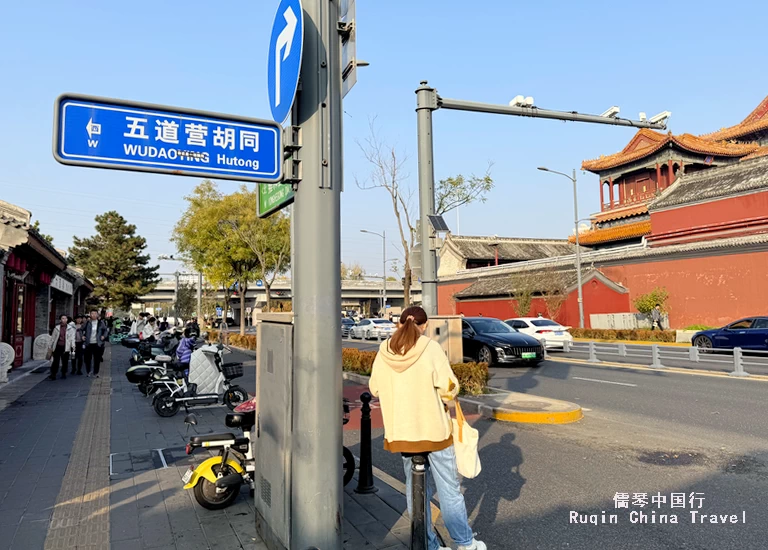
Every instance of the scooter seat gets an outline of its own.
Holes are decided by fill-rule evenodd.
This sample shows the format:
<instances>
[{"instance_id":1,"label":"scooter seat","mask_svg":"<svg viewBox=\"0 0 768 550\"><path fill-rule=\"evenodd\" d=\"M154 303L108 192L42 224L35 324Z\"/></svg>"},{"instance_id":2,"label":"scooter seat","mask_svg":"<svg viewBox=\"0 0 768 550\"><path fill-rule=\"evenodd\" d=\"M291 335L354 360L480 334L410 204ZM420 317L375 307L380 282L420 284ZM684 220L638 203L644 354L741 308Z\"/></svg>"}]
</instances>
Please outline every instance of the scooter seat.
<instances>
[{"instance_id":1,"label":"scooter seat","mask_svg":"<svg viewBox=\"0 0 768 550\"><path fill-rule=\"evenodd\" d=\"M190 442L194 445L201 445L205 442L216 441L237 440L238 438L235 434L229 433L220 433L218 434L210 434L194 436L190 438Z\"/></svg>"},{"instance_id":2,"label":"scooter seat","mask_svg":"<svg viewBox=\"0 0 768 550\"><path fill-rule=\"evenodd\" d=\"M155 355L155 360L161 363L168 363L172 362L172 357L168 355Z\"/></svg>"}]
</instances>

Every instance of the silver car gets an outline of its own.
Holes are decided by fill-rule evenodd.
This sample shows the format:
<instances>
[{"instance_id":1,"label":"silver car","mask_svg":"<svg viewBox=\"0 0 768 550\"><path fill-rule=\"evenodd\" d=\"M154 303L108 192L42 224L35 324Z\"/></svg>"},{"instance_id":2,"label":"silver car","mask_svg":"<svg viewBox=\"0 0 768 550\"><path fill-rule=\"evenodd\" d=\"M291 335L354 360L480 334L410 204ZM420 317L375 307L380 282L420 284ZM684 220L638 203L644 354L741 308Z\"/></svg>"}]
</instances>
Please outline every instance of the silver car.
<instances>
[{"instance_id":1,"label":"silver car","mask_svg":"<svg viewBox=\"0 0 768 550\"><path fill-rule=\"evenodd\" d=\"M351 328L350 332L351 338L373 339L386 339L392 336L396 330L396 325L388 320L375 318L377 319L364 319Z\"/></svg>"}]
</instances>

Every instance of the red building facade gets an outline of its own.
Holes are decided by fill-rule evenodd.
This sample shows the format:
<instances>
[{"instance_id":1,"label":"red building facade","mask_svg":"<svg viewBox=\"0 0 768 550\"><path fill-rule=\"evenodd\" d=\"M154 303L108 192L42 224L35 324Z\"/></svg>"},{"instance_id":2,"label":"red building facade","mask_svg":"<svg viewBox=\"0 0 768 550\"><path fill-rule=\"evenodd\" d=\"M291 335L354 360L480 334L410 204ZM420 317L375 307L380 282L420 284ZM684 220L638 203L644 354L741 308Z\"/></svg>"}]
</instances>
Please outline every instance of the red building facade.
<instances>
[{"instance_id":1,"label":"red building facade","mask_svg":"<svg viewBox=\"0 0 768 550\"><path fill-rule=\"evenodd\" d=\"M600 211L592 216L592 228L580 234L580 243L586 248L581 263L594 269L602 275L596 287L584 284L585 321L588 327L590 313L633 312L633 299L656 288L664 288L670 296L666 305L673 328L699 324L720 326L741 317L768 313L768 97L745 120L735 126L702 136L665 134L641 129L621 152L583 163L583 168L599 174L601 194ZM468 289L484 278L503 277L527 270L535 273L574 266L573 254L507 266L461 271L441 277L438 289L438 312L507 317L514 312L514 300L468 295ZM570 293L556 319L571 326L578 324L574 292ZM531 313L547 313L535 298ZM611 289L622 288L625 292L607 291L601 284Z\"/></svg>"}]
</instances>

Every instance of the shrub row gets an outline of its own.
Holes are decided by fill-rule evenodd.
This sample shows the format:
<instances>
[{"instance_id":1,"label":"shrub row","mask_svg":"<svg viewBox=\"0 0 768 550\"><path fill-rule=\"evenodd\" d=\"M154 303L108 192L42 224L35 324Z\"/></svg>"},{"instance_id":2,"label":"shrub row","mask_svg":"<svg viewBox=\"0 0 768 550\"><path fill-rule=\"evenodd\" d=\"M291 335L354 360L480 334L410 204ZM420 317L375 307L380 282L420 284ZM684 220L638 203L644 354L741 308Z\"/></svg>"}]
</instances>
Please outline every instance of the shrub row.
<instances>
[{"instance_id":1,"label":"shrub row","mask_svg":"<svg viewBox=\"0 0 768 550\"><path fill-rule=\"evenodd\" d=\"M602 340L617 340L640 341L667 342L676 342L676 331L665 331L641 329L625 330L620 329L616 330L610 329L590 329L572 328L568 330L574 338L580 338Z\"/></svg>"},{"instance_id":2,"label":"shrub row","mask_svg":"<svg viewBox=\"0 0 768 550\"><path fill-rule=\"evenodd\" d=\"M473 363L452 364L453 371L459 381L461 395L475 395L482 394L489 379L488 365L484 363ZM342 353L342 364L343 370L363 375L370 376L374 360L377 352L373 351L363 351L351 348L343 348Z\"/></svg>"},{"instance_id":3,"label":"shrub row","mask_svg":"<svg viewBox=\"0 0 768 550\"><path fill-rule=\"evenodd\" d=\"M243 335L237 334L229 334L229 344L233 346L254 351L257 349L257 339L256 335L250 334Z\"/></svg>"},{"instance_id":4,"label":"shrub row","mask_svg":"<svg viewBox=\"0 0 768 550\"><path fill-rule=\"evenodd\" d=\"M257 348L257 338L255 334L240 335L239 333L228 332L228 344L240 348L255 351ZM208 332L207 342L219 342L220 332L219 330L211 329Z\"/></svg>"},{"instance_id":5,"label":"shrub row","mask_svg":"<svg viewBox=\"0 0 768 550\"><path fill-rule=\"evenodd\" d=\"M684 330L691 331L697 331L710 330L718 327L716 327L705 325L700 324L696 324L694 325L686 326Z\"/></svg>"}]
</instances>

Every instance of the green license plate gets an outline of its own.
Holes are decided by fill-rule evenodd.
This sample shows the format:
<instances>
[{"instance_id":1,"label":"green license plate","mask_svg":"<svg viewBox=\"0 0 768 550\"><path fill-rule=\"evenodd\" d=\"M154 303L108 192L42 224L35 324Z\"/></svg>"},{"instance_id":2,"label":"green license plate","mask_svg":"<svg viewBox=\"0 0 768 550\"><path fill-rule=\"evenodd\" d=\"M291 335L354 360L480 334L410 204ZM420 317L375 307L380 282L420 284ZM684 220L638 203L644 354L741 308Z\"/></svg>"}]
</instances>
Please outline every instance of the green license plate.
<instances>
[{"instance_id":1,"label":"green license plate","mask_svg":"<svg viewBox=\"0 0 768 550\"><path fill-rule=\"evenodd\" d=\"M523 353L522 354L522 358L525 359L535 359L537 354L534 352L525 352Z\"/></svg>"}]
</instances>

